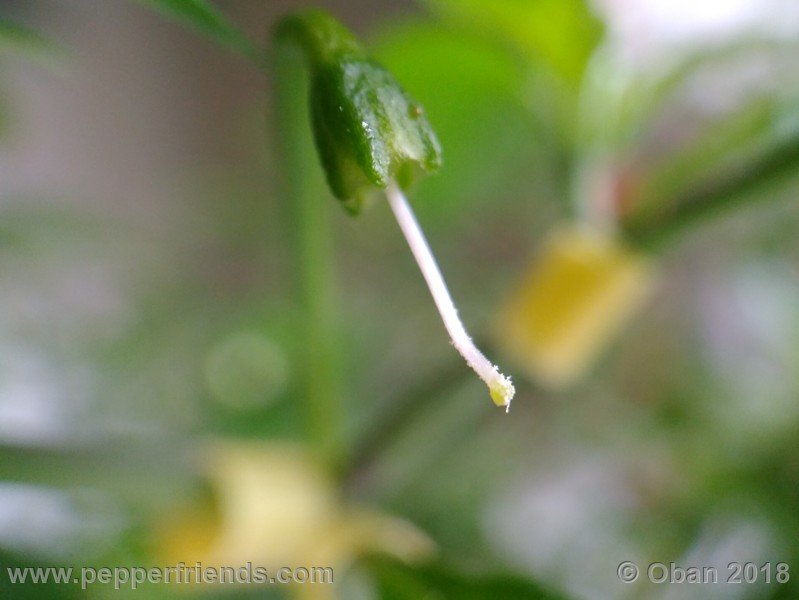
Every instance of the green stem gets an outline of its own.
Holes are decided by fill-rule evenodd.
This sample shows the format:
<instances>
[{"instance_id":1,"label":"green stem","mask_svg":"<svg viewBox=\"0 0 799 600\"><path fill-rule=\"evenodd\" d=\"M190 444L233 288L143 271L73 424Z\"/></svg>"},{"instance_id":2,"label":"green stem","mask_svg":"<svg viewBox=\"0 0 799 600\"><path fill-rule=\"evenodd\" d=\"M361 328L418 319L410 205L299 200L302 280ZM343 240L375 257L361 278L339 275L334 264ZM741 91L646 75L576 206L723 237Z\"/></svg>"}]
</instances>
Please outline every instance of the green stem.
<instances>
[{"instance_id":1,"label":"green stem","mask_svg":"<svg viewBox=\"0 0 799 600\"><path fill-rule=\"evenodd\" d=\"M355 480L377 460L382 449L401 436L432 403L439 400L457 386L461 385L471 377L469 370L465 368L459 357L455 356L440 364L421 379L412 382L408 388L400 390L388 405L384 413L377 417L360 440L356 440L349 464L344 472L344 478L351 481ZM489 342L478 337L477 344L481 347L487 347L491 350Z\"/></svg>"},{"instance_id":2,"label":"green stem","mask_svg":"<svg viewBox=\"0 0 799 600\"><path fill-rule=\"evenodd\" d=\"M410 388L402 391L391 402L384 414L380 415L356 444L351 461L344 474L346 479L354 479L377 458L381 450L398 437L410 426L423 410L429 407L431 402L438 399L457 385L462 383L472 376L459 357L455 356L422 380L412 384Z\"/></svg>"},{"instance_id":3,"label":"green stem","mask_svg":"<svg viewBox=\"0 0 799 600\"><path fill-rule=\"evenodd\" d=\"M694 225L702 222L708 218L756 200L766 201L771 197L766 188L772 186L799 169L799 135L788 138L755 160L730 173L726 177L712 181L685 194L675 202L669 204L675 208L655 218L628 219L622 226L625 236L634 244L647 248L656 249L664 247L675 237Z\"/></svg>"},{"instance_id":4,"label":"green stem","mask_svg":"<svg viewBox=\"0 0 799 600\"><path fill-rule=\"evenodd\" d=\"M275 72L277 83L275 88L277 128L281 136L281 159L285 167L284 196L286 204L286 228L291 234L292 256L296 262L297 287L295 292L302 318L299 362L302 366L302 390L308 438L318 454L333 470L338 469L345 457L342 400L338 363L337 296L334 283L332 253L332 234L329 221L329 210L336 205L331 201L316 158L308 120L307 81L300 64L300 55L293 52L293 48L278 46Z\"/></svg>"}]
</instances>

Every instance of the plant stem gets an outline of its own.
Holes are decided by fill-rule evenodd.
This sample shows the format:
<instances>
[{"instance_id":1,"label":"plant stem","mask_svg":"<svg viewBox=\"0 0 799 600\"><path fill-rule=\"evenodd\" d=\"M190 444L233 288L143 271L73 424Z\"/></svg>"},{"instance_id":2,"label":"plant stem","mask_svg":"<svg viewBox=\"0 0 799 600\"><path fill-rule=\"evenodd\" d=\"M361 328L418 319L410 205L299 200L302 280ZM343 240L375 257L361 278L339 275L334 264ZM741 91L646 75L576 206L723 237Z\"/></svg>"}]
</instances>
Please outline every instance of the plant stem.
<instances>
[{"instance_id":1,"label":"plant stem","mask_svg":"<svg viewBox=\"0 0 799 600\"><path fill-rule=\"evenodd\" d=\"M755 160L727 174L722 178L711 181L686 193L673 203L674 208L654 218L631 218L622 223L623 231L628 241L651 249L663 248L677 235L710 217L753 201L766 201L776 194L769 194L769 186L796 172L799 165L799 134L793 134Z\"/></svg>"},{"instance_id":2,"label":"plant stem","mask_svg":"<svg viewBox=\"0 0 799 600\"><path fill-rule=\"evenodd\" d=\"M468 364L488 386L492 398L497 405L505 407L507 413L515 391L510 379L501 374L495 365L490 362L475 345L465 329L433 255L421 229L400 187L394 182L390 182L386 189L386 195L399 225L408 243L429 288L447 331L455 347Z\"/></svg>"},{"instance_id":3,"label":"plant stem","mask_svg":"<svg viewBox=\"0 0 799 600\"><path fill-rule=\"evenodd\" d=\"M286 167L285 194L288 206L286 227L291 233L292 253L296 266L296 295L301 314L300 339L298 360L301 365L301 392L305 410L306 433L317 454L334 470L339 468L346 455L343 421L342 398L338 364L337 297L335 290L332 245L329 212L333 205L318 166L308 123L307 82L304 73L296 67L300 55L290 56L294 48L279 47L281 55L276 62L278 84L276 94L279 129L283 137L281 146Z\"/></svg>"},{"instance_id":4,"label":"plant stem","mask_svg":"<svg viewBox=\"0 0 799 600\"><path fill-rule=\"evenodd\" d=\"M351 462L345 475L350 479L357 478L359 473L376 460L381 450L408 428L433 399L439 398L464 381L464 377L467 373L463 368L462 361L453 357L430 370L420 381L410 383L409 389L401 390L387 403L385 413L380 415L364 433L363 438L357 441L352 456Z\"/></svg>"}]
</instances>

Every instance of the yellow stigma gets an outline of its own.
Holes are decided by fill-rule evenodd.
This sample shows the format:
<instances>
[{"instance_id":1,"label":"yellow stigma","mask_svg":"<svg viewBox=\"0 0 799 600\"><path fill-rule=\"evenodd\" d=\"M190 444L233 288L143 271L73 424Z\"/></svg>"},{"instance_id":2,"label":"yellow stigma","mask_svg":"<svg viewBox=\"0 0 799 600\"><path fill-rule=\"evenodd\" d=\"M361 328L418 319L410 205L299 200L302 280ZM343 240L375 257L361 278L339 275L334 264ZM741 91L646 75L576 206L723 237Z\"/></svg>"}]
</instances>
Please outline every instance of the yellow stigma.
<instances>
[{"instance_id":1,"label":"yellow stigma","mask_svg":"<svg viewBox=\"0 0 799 600\"><path fill-rule=\"evenodd\" d=\"M515 394L515 389L509 378L504 377L496 371L499 379L489 386L490 397L497 406L502 407L506 407L506 413L509 408L510 403Z\"/></svg>"}]
</instances>

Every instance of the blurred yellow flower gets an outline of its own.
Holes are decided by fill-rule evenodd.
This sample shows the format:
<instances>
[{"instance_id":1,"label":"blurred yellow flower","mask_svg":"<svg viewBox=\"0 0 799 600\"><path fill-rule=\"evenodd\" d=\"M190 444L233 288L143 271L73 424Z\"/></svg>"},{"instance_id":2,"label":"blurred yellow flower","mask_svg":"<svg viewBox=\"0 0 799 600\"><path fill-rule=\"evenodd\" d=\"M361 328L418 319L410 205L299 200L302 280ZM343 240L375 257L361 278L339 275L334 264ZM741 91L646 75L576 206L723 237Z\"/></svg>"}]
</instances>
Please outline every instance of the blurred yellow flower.
<instances>
[{"instance_id":1,"label":"blurred yellow flower","mask_svg":"<svg viewBox=\"0 0 799 600\"><path fill-rule=\"evenodd\" d=\"M546 243L541 254L527 275L502 308L496 321L495 332L499 344L534 380L554 389L569 384L585 371L597 354L643 302L652 286L654 269L647 257L623 245L621 241L608 234L572 226L557 229Z\"/></svg>"},{"instance_id":2,"label":"blurred yellow flower","mask_svg":"<svg viewBox=\"0 0 799 600\"><path fill-rule=\"evenodd\" d=\"M167 564L183 563L190 565L200 562L205 566L239 566L251 563L275 573L280 567L332 567L337 580L358 556L367 552L385 552L411 562L429 557L434 550L433 541L410 523L375 511L342 503L331 480L302 445L287 443L215 442L209 449L205 464L217 504L216 515L209 510L189 510L161 527L157 542L159 553ZM323 600L336 598L336 585L304 583L291 586L296 597L305 600Z\"/></svg>"}]
</instances>

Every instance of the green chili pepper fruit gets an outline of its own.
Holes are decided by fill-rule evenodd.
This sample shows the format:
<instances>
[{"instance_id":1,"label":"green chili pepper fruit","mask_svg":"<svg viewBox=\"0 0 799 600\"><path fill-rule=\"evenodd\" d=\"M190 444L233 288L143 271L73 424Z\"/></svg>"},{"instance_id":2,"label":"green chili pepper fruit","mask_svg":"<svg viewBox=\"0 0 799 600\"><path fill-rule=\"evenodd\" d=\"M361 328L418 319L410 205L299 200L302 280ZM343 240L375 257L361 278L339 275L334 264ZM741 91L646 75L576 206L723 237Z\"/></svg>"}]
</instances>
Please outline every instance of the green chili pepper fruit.
<instances>
[{"instance_id":1,"label":"green chili pepper fruit","mask_svg":"<svg viewBox=\"0 0 799 600\"><path fill-rule=\"evenodd\" d=\"M328 182L334 194L351 214L358 214L365 200L375 191L384 188L394 179L403 187L407 187L418 172L435 170L441 163L440 145L420 105L411 98L388 71L367 56L352 34L325 12L314 10L290 15L279 24L277 34L296 40L306 53L311 71L310 94L310 112L315 141Z\"/></svg>"}]
</instances>

